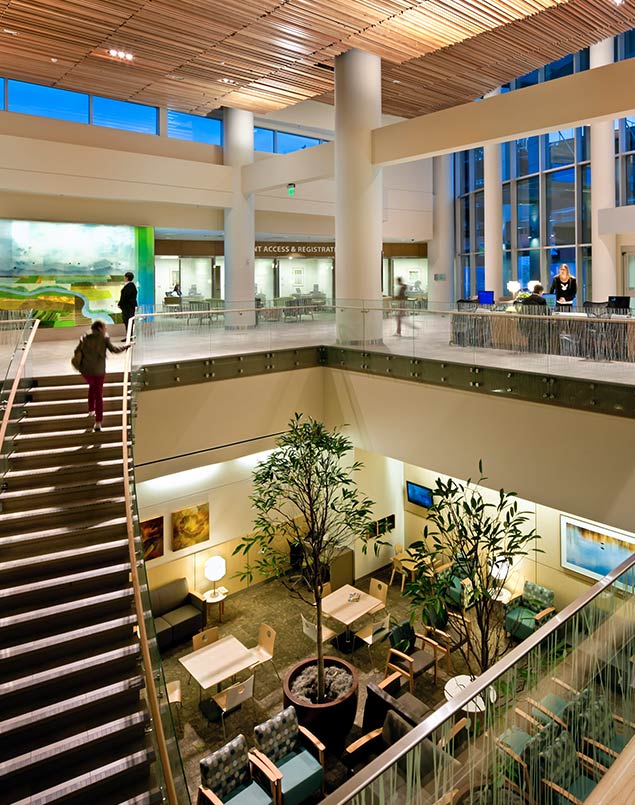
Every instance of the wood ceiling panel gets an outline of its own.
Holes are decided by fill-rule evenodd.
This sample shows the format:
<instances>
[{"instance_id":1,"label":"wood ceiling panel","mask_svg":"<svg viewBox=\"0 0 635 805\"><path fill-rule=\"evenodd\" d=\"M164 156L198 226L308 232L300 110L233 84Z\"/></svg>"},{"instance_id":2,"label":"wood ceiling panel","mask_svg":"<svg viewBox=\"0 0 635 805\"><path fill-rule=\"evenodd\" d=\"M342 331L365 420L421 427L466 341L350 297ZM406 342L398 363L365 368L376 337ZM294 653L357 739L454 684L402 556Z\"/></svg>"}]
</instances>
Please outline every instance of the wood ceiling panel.
<instances>
[{"instance_id":1,"label":"wood ceiling panel","mask_svg":"<svg viewBox=\"0 0 635 805\"><path fill-rule=\"evenodd\" d=\"M408 117L470 100L530 69L635 25L635 1L629 0L617 8L610 0L0 0L0 72L4 75L74 89L204 113L222 104L266 112L312 97L332 98L334 57L356 46L383 57L383 110ZM110 46L134 53L134 62L122 63L106 56ZM13 36L1 33L3 26L17 33Z\"/></svg>"}]
</instances>

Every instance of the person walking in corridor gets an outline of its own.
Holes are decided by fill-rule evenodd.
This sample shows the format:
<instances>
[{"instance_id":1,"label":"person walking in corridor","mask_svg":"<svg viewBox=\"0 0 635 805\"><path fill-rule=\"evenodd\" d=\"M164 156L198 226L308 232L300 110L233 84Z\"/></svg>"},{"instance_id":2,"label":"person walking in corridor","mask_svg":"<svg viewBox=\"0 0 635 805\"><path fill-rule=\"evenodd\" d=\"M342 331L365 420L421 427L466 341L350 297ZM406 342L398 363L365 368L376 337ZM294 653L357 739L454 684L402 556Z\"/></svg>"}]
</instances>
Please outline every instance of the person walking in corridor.
<instances>
[{"instance_id":1,"label":"person walking in corridor","mask_svg":"<svg viewBox=\"0 0 635 805\"><path fill-rule=\"evenodd\" d=\"M93 430L97 432L102 430L103 412L103 390L106 368L106 352L120 353L131 347L131 343L121 347L114 346L111 342L103 321L97 320L92 323L90 332L83 336L78 345L78 349L81 353L81 359L79 365L79 370L88 384L88 409L89 415L94 414L95 419Z\"/></svg>"},{"instance_id":2,"label":"person walking in corridor","mask_svg":"<svg viewBox=\"0 0 635 805\"><path fill-rule=\"evenodd\" d=\"M128 321L134 316L137 305L137 289L134 283L134 275L131 271L124 274L126 281L121 290L118 305L122 313L122 319L124 326L124 337L122 341L126 340Z\"/></svg>"}]
</instances>

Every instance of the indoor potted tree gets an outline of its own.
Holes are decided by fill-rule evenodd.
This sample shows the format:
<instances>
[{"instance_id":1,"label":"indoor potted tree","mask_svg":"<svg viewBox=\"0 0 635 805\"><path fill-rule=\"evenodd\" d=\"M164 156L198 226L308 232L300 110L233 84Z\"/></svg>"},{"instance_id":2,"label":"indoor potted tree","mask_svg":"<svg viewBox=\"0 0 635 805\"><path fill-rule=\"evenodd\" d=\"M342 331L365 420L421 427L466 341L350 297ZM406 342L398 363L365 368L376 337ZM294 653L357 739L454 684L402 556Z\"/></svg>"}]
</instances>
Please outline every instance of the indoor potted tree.
<instances>
[{"instance_id":1,"label":"indoor potted tree","mask_svg":"<svg viewBox=\"0 0 635 805\"><path fill-rule=\"evenodd\" d=\"M493 664L506 651L507 643L504 627L505 600L508 595L504 583L513 563L531 553L541 552L537 544L540 538L534 528L528 527L529 514L519 510L515 492L499 491L497 503L486 502L479 487L486 479L483 475L482 462L478 462L480 478L475 483L470 479L465 483L437 478L433 492L433 505L428 511L423 540L413 543L409 549L421 571L405 590L411 598L412 616L420 615L424 624L444 630L448 622L448 612L454 610L452 623L455 642L473 676L479 675Z\"/></svg>"},{"instance_id":2,"label":"indoor potted tree","mask_svg":"<svg viewBox=\"0 0 635 805\"><path fill-rule=\"evenodd\" d=\"M336 681L331 687L325 679L325 656L320 636L323 622L322 593L331 561L341 549L360 539L364 553L372 540L376 553L383 542L370 535L372 501L357 490L354 476L362 467L361 462L346 460L353 447L352 442L338 430L329 431L323 423L296 413L289 423L289 429L277 440L277 448L253 470L254 492L251 499L255 513L253 533L244 537L234 551L251 559L239 574L241 579L251 581L256 573L278 578L293 596L314 605L318 639L315 646L316 658L309 661L318 668L313 704L322 709L341 687ZM285 693L296 705L301 719L304 706L289 697L296 668L291 670L285 681ZM356 674L351 665L336 657L327 657L327 667L337 664L346 667L356 683ZM289 545L293 545L299 576L289 574ZM357 690L351 706L354 719ZM321 733L313 718L309 719L316 732ZM335 728L341 733L343 728L340 721Z\"/></svg>"}]
</instances>

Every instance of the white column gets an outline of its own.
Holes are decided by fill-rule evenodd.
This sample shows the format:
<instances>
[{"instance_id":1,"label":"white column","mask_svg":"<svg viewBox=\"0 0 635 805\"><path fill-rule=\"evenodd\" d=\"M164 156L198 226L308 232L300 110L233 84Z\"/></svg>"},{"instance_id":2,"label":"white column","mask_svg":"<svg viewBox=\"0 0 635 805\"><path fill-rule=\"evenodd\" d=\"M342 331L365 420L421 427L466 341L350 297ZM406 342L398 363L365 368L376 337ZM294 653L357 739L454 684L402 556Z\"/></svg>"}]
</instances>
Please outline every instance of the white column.
<instances>
[{"instance_id":1,"label":"white column","mask_svg":"<svg viewBox=\"0 0 635 805\"><path fill-rule=\"evenodd\" d=\"M453 207L454 203L453 182L453 154L433 158L433 236L428 248L428 310L447 310L449 305L453 303L454 275L454 222Z\"/></svg>"},{"instance_id":2,"label":"white column","mask_svg":"<svg viewBox=\"0 0 635 805\"><path fill-rule=\"evenodd\" d=\"M495 291L495 298L503 294L502 213L502 157L500 144L490 144L484 144L483 170L484 180L484 259L485 289ZM500 87L486 94L486 98L500 94Z\"/></svg>"},{"instance_id":3,"label":"white column","mask_svg":"<svg viewBox=\"0 0 635 805\"><path fill-rule=\"evenodd\" d=\"M592 237L592 293L590 298L595 301L606 301L609 295L617 294L617 272L616 235L600 235L598 228L598 210L615 207L615 167L614 144L614 126L612 121L597 122L590 124L591 147L590 151L591 165L591 215ZM608 38L590 48L590 68L599 67L613 62L613 38ZM583 301L580 288L577 304L581 305Z\"/></svg>"},{"instance_id":4,"label":"white column","mask_svg":"<svg viewBox=\"0 0 635 805\"><path fill-rule=\"evenodd\" d=\"M382 207L382 171L371 164L371 131L381 125L381 62L379 57L354 49L335 58L335 172L336 194L335 216L336 298L343 304L359 308L362 299L381 309ZM380 341L382 337L382 310L363 315L355 311L344 311L337 307L337 342L349 344Z\"/></svg>"},{"instance_id":5,"label":"white column","mask_svg":"<svg viewBox=\"0 0 635 805\"><path fill-rule=\"evenodd\" d=\"M242 193L241 167L254 161L254 136L253 113L241 110L225 108L224 113L223 154L224 164L234 167L232 182L232 205L224 211L225 308L253 308L255 304L255 267L254 263L255 239L254 195ZM230 314L225 316L225 325L231 329L255 326L255 313L247 314Z\"/></svg>"}]
</instances>

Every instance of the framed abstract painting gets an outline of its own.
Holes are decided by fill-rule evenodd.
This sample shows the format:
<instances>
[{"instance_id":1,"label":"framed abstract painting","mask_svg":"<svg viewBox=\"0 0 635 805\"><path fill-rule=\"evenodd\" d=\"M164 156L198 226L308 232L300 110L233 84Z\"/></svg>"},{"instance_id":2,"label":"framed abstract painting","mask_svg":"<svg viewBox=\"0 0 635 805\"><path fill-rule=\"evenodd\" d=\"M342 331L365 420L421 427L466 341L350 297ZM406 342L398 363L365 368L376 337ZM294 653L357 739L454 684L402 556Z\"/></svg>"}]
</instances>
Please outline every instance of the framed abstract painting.
<instances>
[{"instance_id":1,"label":"framed abstract painting","mask_svg":"<svg viewBox=\"0 0 635 805\"><path fill-rule=\"evenodd\" d=\"M144 560L147 561L161 557L164 553L164 520L163 515L140 522L141 537L144 556Z\"/></svg>"},{"instance_id":2,"label":"framed abstract painting","mask_svg":"<svg viewBox=\"0 0 635 805\"><path fill-rule=\"evenodd\" d=\"M635 550L635 535L630 533L611 528L565 515L561 515L561 563L562 567L595 579L601 579L630 557Z\"/></svg>"},{"instance_id":3,"label":"framed abstract painting","mask_svg":"<svg viewBox=\"0 0 635 805\"><path fill-rule=\"evenodd\" d=\"M172 513L172 551L176 551L191 547L210 539L209 502L194 506L185 508Z\"/></svg>"}]
</instances>

